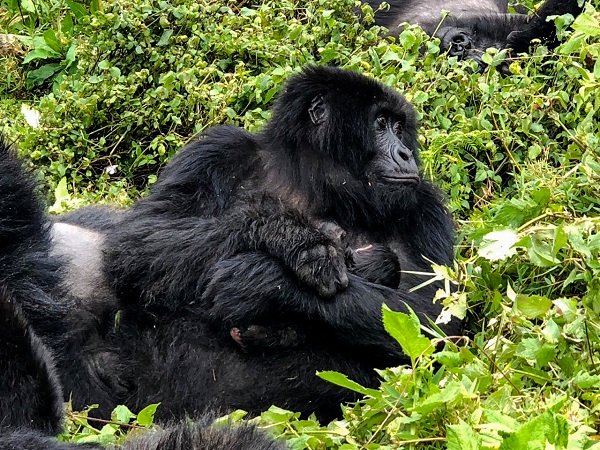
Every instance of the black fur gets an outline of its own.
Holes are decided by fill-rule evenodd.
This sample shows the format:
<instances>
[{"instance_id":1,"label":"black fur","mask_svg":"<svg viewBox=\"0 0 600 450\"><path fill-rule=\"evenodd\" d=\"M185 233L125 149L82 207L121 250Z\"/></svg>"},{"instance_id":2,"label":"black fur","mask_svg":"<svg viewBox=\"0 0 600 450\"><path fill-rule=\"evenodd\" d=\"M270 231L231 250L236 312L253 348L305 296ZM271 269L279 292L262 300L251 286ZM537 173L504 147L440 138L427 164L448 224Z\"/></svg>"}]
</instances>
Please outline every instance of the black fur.
<instances>
[{"instance_id":1,"label":"black fur","mask_svg":"<svg viewBox=\"0 0 600 450\"><path fill-rule=\"evenodd\" d=\"M307 414L315 411L323 421L340 415L339 403L356 399L356 394L318 379L316 370L338 370L365 386L376 387L379 379L373 369L407 361L396 342L382 329L381 304L403 312L407 305L424 317L436 318L441 306L432 304L435 284L410 294L409 289L426 278L403 273L397 290L382 284L394 285L393 277L375 273L369 266L416 271L430 271L429 260L446 265L453 261L453 224L438 190L418 173L417 130L413 108L395 91L372 79L339 68L309 68L289 81L273 109L273 119L256 135L231 126L213 128L184 148L166 167L148 196L124 211L93 207L58 218L52 225L52 247L39 259L59 264L60 283L48 276L39 282L49 302L42 308L33 308L33 300L23 302L22 310L32 327L54 353L65 396L72 398L75 409L97 402L104 417L120 402L137 411L150 403L161 402L156 419L162 422L203 413L207 408L244 409L255 415L273 404ZM0 208L14 208L20 218L22 198L34 198L30 188L20 187L14 200L3 195L16 187L7 183L0 189ZM362 250L372 244L372 260L352 264L347 258L347 249ZM48 247L46 225L40 217L35 238ZM318 225L324 222L336 223L344 237L332 235ZM274 333L275 338L249 333L258 326ZM0 161L0 180L12 161L5 158ZM242 346L245 336L253 339L252 352ZM446 325L446 332L458 333L459 323Z\"/></svg>"},{"instance_id":2,"label":"black fur","mask_svg":"<svg viewBox=\"0 0 600 450\"><path fill-rule=\"evenodd\" d=\"M57 269L62 260L54 258L50 249L48 229L41 202L37 199L34 179L24 168L6 143L0 139L0 274L0 450L64 450L87 449L102 450L102 446L61 443L52 437L62 430L64 410L61 384L57 372L67 381L69 376L80 374L91 379L74 378L69 384L78 389L92 388L92 392L83 394L83 398L102 398L101 380L97 377L99 371L115 370L115 366L106 360L107 368L94 363L101 357L97 352L78 354L90 345L91 335L68 330L63 337L59 335L68 327L86 329L87 314L79 314L81 306L70 303L70 296L62 297L62 286L58 281L61 274ZM283 450L284 446L274 442L252 427L219 427L211 425L213 416L206 415L193 424L186 421L171 425L163 430L153 430L126 442L121 448L132 450L185 450L193 448L204 450ZM34 333L21 312L22 305L43 331L49 343L54 344L60 353L55 360L51 352ZM68 369L65 360L73 367Z\"/></svg>"},{"instance_id":3,"label":"black fur","mask_svg":"<svg viewBox=\"0 0 600 450\"><path fill-rule=\"evenodd\" d=\"M187 450L191 449L200 450L284 450L285 446L270 439L261 432L250 426L239 426L235 427L210 425L208 418L195 423L182 422L163 429L154 429L131 438L122 445L117 447L105 447L93 444L79 444L59 442L54 438L33 430L17 430L0 435L0 450L101 450L105 449L142 450Z\"/></svg>"},{"instance_id":4,"label":"black fur","mask_svg":"<svg viewBox=\"0 0 600 450\"><path fill-rule=\"evenodd\" d=\"M0 435L7 430L19 427L28 427L56 435L61 429L63 412L62 392L51 355L45 347L29 328L9 294L0 287Z\"/></svg>"},{"instance_id":5,"label":"black fur","mask_svg":"<svg viewBox=\"0 0 600 450\"><path fill-rule=\"evenodd\" d=\"M475 59L482 66L481 55L488 48L511 49L514 54L528 51L532 39L540 39L550 46L556 45L556 30L554 22L547 17L557 15L570 14L576 17L582 10L583 0L548 0L534 13L529 15L525 12L511 15L508 10L509 0L391 0L386 2L391 6L386 10L377 11L382 2L378 0L365 1L375 10L375 23L389 29L391 35L397 36L403 29L398 27L403 22L420 25L427 34L438 36L441 41L441 50L461 59ZM442 20L441 14L442 10L450 11L450 15Z\"/></svg>"}]
</instances>

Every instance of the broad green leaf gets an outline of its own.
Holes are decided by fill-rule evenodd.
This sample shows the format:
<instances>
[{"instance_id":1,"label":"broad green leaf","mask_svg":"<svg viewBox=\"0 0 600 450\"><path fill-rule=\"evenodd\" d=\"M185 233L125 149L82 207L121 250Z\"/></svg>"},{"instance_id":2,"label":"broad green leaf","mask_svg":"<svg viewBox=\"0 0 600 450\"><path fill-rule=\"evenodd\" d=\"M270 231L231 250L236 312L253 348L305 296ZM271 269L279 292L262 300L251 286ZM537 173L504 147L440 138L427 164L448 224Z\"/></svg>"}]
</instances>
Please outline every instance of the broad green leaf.
<instances>
[{"instance_id":1,"label":"broad green leaf","mask_svg":"<svg viewBox=\"0 0 600 450\"><path fill-rule=\"evenodd\" d=\"M491 261L504 260L516 254L516 250L514 246L519 240L517 233L511 229L506 229L489 232L484 236L478 252L479 256Z\"/></svg>"},{"instance_id":2,"label":"broad green leaf","mask_svg":"<svg viewBox=\"0 0 600 450\"><path fill-rule=\"evenodd\" d=\"M576 298L568 298L562 297L553 301L553 303L557 309L557 311L567 322L571 322L576 319L578 311L578 302Z\"/></svg>"},{"instance_id":3,"label":"broad green leaf","mask_svg":"<svg viewBox=\"0 0 600 450\"><path fill-rule=\"evenodd\" d=\"M479 450L481 447L481 439L471 426L465 422L459 419L459 423L455 425L448 425L446 429L446 435L447 439L446 446L447 450Z\"/></svg>"},{"instance_id":4,"label":"broad green leaf","mask_svg":"<svg viewBox=\"0 0 600 450\"><path fill-rule=\"evenodd\" d=\"M530 319L542 317L549 311L552 306L552 301L546 297L538 295L528 295L520 294L516 296L515 305L518 311L522 313L525 317Z\"/></svg>"},{"instance_id":5,"label":"broad green leaf","mask_svg":"<svg viewBox=\"0 0 600 450\"><path fill-rule=\"evenodd\" d=\"M52 49L58 53L62 52L62 45L60 41L57 37L53 29L48 29L43 33L43 37L46 44Z\"/></svg>"},{"instance_id":6,"label":"broad green leaf","mask_svg":"<svg viewBox=\"0 0 600 450\"><path fill-rule=\"evenodd\" d=\"M422 355L429 355L433 353L434 348L430 340L422 335L420 329L420 323L418 318L414 312L410 309L410 315L404 313L392 311L385 305L383 305L383 322L386 330L401 346L404 353L410 357L413 362Z\"/></svg>"},{"instance_id":7,"label":"broad green leaf","mask_svg":"<svg viewBox=\"0 0 600 450\"><path fill-rule=\"evenodd\" d=\"M60 57L60 54L51 48L49 47L41 47L33 50L24 58L23 63L25 64L34 60L41 59L55 59Z\"/></svg>"},{"instance_id":8,"label":"broad green leaf","mask_svg":"<svg viewBox=\"0 0 600 450\"><path fill-rule=\"evenodd\" d=\"M171 29L168 29L164 30L157 44L159 46L164 46L168 45L170 38L173 34L173 30Z\"/></svg>"},{"instance_id":9,"label":"broad green leaf","mask_svg":"<svg viewBox=\"0 0 600 450\"><path fill-rule=\"evenodd\" d=\"M445 407L462 398L464 393L464 387L458 382L454 381L449 383L438 392L429 396L414 407L414 411L423 414L429 414L441 407Z\"/></svg>"},{"instance_id":10,"label":"broad green leaf","mask_svg":"<svg viewBox=\"0 0 600 450\"><path fill-rule=\"evenodd\" d=\"M127 424L131 421L130 420L136 417L136 415L130 411L127 407L123 405L119 405L112 411L111 415L111 419L116 422Z\"/></svg>"},{"instance_id":11,"label":"broad green leaf","mask_svg":"<svg viewBox=\"0 0 600 450\"><path fill-rule=\"evenodd\" d=\"M160 404L159 402L155 404L151 404L142 409L137 415L137 423L142 426L147 427L151 426L154 422L154 418L156 411Z\"/></svg>"},{"instance_id":12,"label":"broad green leaf","mask_svg":"<svg viewBox=\"0 0 600 450\"><path fill-rule=\"evenodd\" d=\"M68 190L66 177L62 177L54 191L55 201L53 205L49 208L50 212L57 213L63 212L63 208L62 203L68 201L71 197Z\"/></svg>"},{"instance_id":13,"label":"broad green leaf","mask_svg":"<svg viewBox=\"0 0 600 450\"><path fill-rule=\"evenodd\" d=\"M591 374L583 371L578 373L572 380L575 385L581 389L600 388L600 375Z\"/></svg>"},{"instance_id":14,"label":"broad green leaf","mask_svg":"<svg viewBox=\"0 0 600 450\"><path fill-rule=\"evenodd\" d=\"M323 371L317 373L317 376L327 381L337 385L354 391L360 393L364 395L368 395L374 397L379 397L382 395L378 390L367 388L354 381L350 380L347 376L338 372L332 371Z\"/></svg>"},{"instance_id":15,"label":"broad green leaf","mask_svg":"<svg viewBox=\"0 0 600 450\"><path fill-rule=\"evenodd\" d=\"M589 36L595 37L600 35L600 24L596 18L586 13L581 13L577 18L572 25L572 28L577 31L579 31Z\"/></svg>"},{"instance_id":16,"label":"broad green leaf","mask_svg":"<svg viewBox=\"0 0 600 450\"><path fill-rule=\"evenodd\" d=\"M70 9L78 20L88 15L88 12L84 5L80 3L71 0L67 0L67 3Z\"/></svg>"}]
</instances>

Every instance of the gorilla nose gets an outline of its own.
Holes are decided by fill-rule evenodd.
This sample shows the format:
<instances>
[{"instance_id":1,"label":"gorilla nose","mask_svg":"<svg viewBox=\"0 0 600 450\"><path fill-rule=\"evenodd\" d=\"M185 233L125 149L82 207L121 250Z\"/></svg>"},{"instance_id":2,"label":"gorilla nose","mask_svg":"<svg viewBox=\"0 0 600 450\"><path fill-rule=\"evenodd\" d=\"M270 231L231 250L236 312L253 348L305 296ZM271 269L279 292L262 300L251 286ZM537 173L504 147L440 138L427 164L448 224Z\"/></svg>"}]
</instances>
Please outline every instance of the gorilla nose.
<instances>
[{"instance_id":1,"label":"gorilla nose","mask_svg":"<svg viewBox=\"0 0 600 450\"><path fill-rule=\"evenodd\" d=\"M454 31L448 36L450 44L449 55L452 56L463 57L466 51L471 48L471 41L468 35L461 31Z\"/></svg>"}]
</instances>

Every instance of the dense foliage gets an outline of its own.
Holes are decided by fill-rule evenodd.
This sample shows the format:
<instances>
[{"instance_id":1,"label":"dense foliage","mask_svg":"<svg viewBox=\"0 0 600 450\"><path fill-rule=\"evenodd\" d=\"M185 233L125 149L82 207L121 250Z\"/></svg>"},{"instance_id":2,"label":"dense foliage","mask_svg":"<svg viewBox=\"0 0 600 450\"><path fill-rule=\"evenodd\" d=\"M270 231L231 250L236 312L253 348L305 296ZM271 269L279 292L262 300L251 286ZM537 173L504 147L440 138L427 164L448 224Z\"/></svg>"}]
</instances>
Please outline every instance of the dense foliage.
<instances>
[{"instance_id":1,"label":"dense foliage","mask_svg":"<svg viewBox=\"0 0 600 450\"><path fill-rule=\"evenodd\" d=\"M454 268L435 268L436 274L459 288L439 293L449 312L468 319L468 337L445 337L420 331L412 317L385 311L385 324L412 360L412 365L384 370L381 390L368 390L333 372L321 376L365 394L365 401L345 408L344 420L325 425L273 407L257 422L275 435L287 439L292 448L353 448L546 449L580 449L596 447L600 425L600 215L600 14L593 3L563 35L564 42L553 54L543 47L512 62L513 76L502 78L494 68L506 55L491 52L485 57L492 67L483 74L476 73L473 66L439 54L438 41L426 37L418 28L407 28L396 43L380 37L378 28L367 29L353 12L353 0L267 1L257 2L166 0L95 0L85 6L70 0L1 0L0 23L6 33L18 36L25 50L0 53L0 118L3 132L19 141L21 150L42 172L57 200L54 210L100 199L129 203L154 181L159 167L193 134L226 120L254 130L264 123L271 100L285 78L306 63L334 63L369 74L402 91L420 113L424 170L444 188L459 225L458 260ZM121 428L114 424L89 424L81 415L72 414L72 439L117 442ZM40 113L39 125L31 126L20 111L22 102ZM135 420L131 413L121 410L114 414L117 423ZM371 11L366 8L364 21L368 24Z\"/></svg>"}]
</instances>

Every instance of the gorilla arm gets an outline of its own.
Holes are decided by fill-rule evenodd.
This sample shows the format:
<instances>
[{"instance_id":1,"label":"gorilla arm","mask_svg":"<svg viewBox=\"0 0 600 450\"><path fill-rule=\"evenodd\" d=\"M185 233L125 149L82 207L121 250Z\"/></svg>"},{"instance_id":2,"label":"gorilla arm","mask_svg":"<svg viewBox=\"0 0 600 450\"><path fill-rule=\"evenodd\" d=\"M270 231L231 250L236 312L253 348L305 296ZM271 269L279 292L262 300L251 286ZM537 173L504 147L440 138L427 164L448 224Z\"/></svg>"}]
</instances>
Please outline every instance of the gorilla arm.
<instances>
[{"instance_id":1,"label":"gorilla arm","mask_svg":"<svg viewBox=\"0 0 600 450\"><path fill-rule=\"evenodd\" d=\"M208 270L221 260L242 252L253 251L263 251L280 261L295 274L298 280L316 290L321 297L330 297L347 286L348 281L343 251L339 250L332 240L309 225L297 214L266 205L264 200L255 206L240 207L236 211L217 218L203 219L194 217L169 219L149 217L123 221L125 225L111 236L112 245L107 246L105 268L121 299L140 299L147 306L153 306L173 311L196 302L206 281Z\"/></svg>"},{"instance_id":2,"label":"gorilla arm","mask_svg":"<svg viewBox=\"0 0 600 450\"><path fill-rule=\"evenodd\" d=\"M219 262L215 267L203 296L209 315L209 320L228 334L231 328L259 323L268 324L286 322L297 324L302 322L340 342L393 358L394 362L405 359L398 345L383 328L381 310L384 303L393 310L407 312L407 305L419 314L421 319L428 317L434 320L441 310L441 306L433 303L430 292L419 291L408 294L366 281L355 275L349 274L349 286L329 301L323 301L291 277L281 263L268 255L258 252L248 252ZM442 327L447 334L458 334L459 324L455 322ZM319 341L325 341L322 336L318 336Z\"/></svg>"},{"instance_id":3,"label":"gorilla arm","mask_svg":"<svg viewBox=\"0 0 600 450\"><path fill-rule=\"evenodd\" d=\"M580 14L583 9L583 0L547 0L542 5L531 17L529 22L524 29L511 32L508 36L504 47L512 49L514 53L522 53L528 51L530 44L533 39L544 38L550 45L555 44L556 38L556 27L553 20L547 20L551 16L569 14L576 18Z\"/></svg>"}]
</instances>

